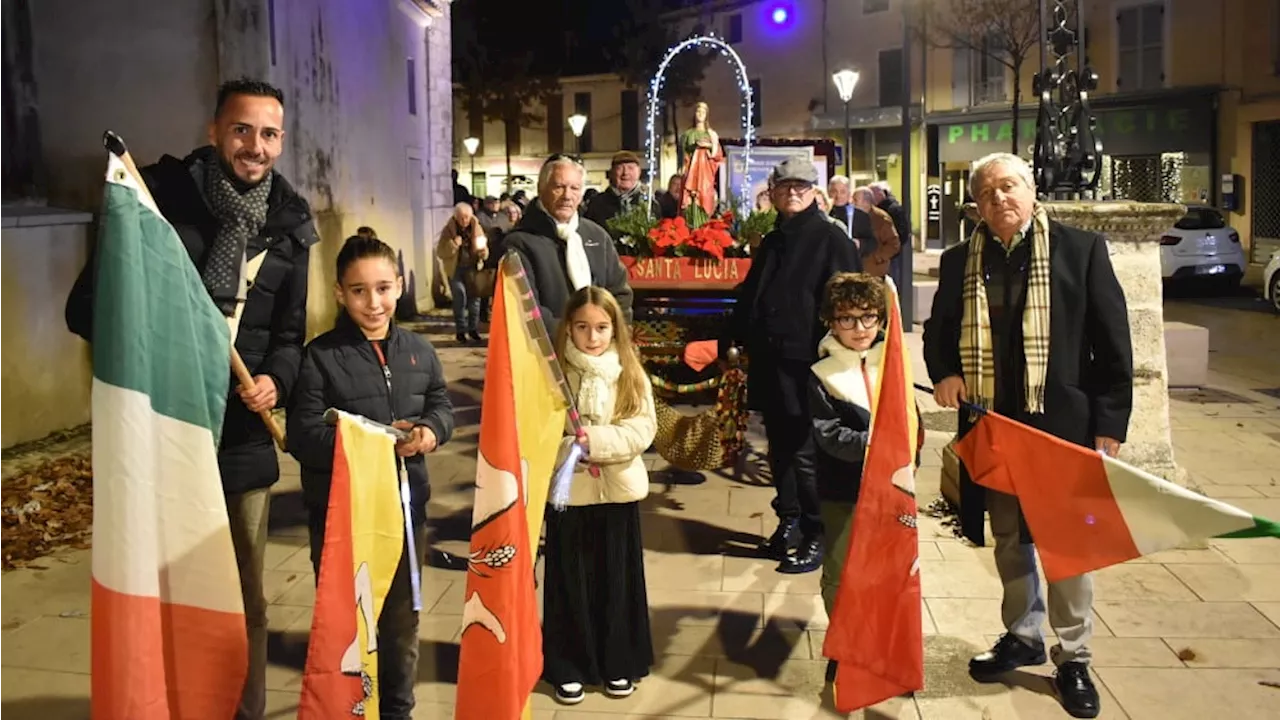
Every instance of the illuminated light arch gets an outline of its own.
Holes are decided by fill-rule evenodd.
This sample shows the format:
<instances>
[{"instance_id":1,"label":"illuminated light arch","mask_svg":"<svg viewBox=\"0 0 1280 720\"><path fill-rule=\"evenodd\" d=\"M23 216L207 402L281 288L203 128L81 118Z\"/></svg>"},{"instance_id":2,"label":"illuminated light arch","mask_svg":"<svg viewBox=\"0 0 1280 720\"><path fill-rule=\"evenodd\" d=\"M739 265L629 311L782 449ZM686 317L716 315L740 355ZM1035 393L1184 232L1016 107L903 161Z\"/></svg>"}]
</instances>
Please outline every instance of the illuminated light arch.
<instances>
[{"instance_id":1,"label":"illuminated light arch","mask_svg":"<svg viewBox=\"0 0 1280 720\"><path fill-rule=\"evenodd\" d=\"M743 162L744 168L741 190L738 197L745 203L749 203L751 186L750 168L751 152L754 136L754 128L752 124L753 100L750 84L742 59L728 43L713 35L702 35L685 40L668 50L651 82L647 100L648 105L646 149L649 178L649 198L652 199L654 183L658 180L656 174L656 160L659 144L656 139L656 119L660 93L663 87L666 71L671 61L680 53L690 48L713 49L732 62L743 100L740 105L744 144ZM646 202L647 211L652 212L651 202Z\"/></svg>"}]
</instances>

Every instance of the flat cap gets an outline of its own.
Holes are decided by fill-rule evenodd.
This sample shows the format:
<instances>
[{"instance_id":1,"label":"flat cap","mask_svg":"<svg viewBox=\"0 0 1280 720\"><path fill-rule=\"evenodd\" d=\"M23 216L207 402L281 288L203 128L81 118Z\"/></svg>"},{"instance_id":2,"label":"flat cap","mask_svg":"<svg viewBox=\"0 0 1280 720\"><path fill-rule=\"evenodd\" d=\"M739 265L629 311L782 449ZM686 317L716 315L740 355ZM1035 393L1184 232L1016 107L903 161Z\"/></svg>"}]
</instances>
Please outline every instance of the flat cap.
<instances>
[{"instance_id":1,"label":"flat cap","mask_svg":"<svg viewBox=\"0 0 1280 720\"><path fill-rule=\"evenodd\" d=\"M641 164L639 157L632 151L624 150L618 152L613 155L611 163L611 168L621 164L632 163L637 165Z\"/></svg>"},{"instance_id":2,"label":"flat cap","mask_svg":"<svg viewBox=\"0 0 1280 720\"><path fill-rule=\"evenodd\" d=\"M785 160L774 167L769 179L771 184L787 181L796 181L814 184L818 183L818 175L816 169L811 161L803 155L795 155Z\"/></svg>"}]
</instances>

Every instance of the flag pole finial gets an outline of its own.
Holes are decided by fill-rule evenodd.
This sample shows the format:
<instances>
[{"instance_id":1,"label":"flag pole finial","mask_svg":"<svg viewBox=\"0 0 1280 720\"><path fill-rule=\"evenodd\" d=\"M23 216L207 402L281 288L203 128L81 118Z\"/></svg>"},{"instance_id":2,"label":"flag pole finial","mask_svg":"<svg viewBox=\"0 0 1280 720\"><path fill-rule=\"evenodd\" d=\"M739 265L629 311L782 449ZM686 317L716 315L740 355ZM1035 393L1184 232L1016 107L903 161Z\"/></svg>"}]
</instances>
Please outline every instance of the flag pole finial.
<instances>
[{"instance_id":1,"label":"flag pole finial","mask_svg":"<svg viewBox=\"0 0 1280 720\"><path fill-rule=\"evenodd\" d=\"M121 137L113 131L105 130L103 137L103 143L105 148L110 152L118 157L123 157L128 151Z\"/></svg>"}]
</instances>

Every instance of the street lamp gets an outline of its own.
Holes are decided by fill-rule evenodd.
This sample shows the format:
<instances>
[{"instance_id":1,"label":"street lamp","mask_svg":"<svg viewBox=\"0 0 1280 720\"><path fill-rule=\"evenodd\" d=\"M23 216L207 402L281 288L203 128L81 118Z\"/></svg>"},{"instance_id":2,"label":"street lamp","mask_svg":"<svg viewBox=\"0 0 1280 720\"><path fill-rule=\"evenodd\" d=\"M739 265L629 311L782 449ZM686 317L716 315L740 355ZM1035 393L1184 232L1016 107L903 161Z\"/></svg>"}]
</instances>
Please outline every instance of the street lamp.
<instances>
[{"instance_id":1,"label":"street lamp","mask_svg":"<svg viewBox=\"0 0 1280 720\"><path fill-rule=\"evenodd\" d=\"M476 150L480 150L480 137L469 137L462 141L462 146L467 148L467 155L471 155L471 186L475 188L476 166Z\"/></svg>"},{"instance_id":2,"label":"street lamp","mask_svg":"<svg viewBox=\"0 0 1280 720\"><path fill-rule=\"evenodd\" d=\"M585 128L588 118L582 114L574 114L566 119L576 139L577 153L581 154L582 150L581 145L581 136Z\"/></svg>"},{"instance_id":3,"label":"street lamp","mask_svg":"<svg viewBox=\"0 0 1280 720\"><path fill-rule=\"evenodd\" d=\"M832 78L836 86L840 98L844 104L845 118L845 177L851 177L851 131L849 115L849 104L860 76L859 72L849 69L845 69L833 74Z\"/></svg>"}]
</instances>

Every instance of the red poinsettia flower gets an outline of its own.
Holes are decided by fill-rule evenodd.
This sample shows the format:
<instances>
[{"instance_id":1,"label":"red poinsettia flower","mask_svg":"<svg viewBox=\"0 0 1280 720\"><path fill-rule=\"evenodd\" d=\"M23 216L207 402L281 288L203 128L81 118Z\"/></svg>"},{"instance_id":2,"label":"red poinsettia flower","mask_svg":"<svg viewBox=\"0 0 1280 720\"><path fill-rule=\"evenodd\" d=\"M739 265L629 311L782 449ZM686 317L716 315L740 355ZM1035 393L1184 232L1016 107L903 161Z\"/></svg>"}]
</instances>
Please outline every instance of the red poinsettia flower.
<instances>
[{"instance_id":1,"label":"red poinsettia flower","mask_svg":"<svg viewBox=\"0 0 1280 720\"><path fill-rule=\"evenodd\" d=\"M719 217L709 221L692 233L688 244L700 250L717 259L723 259L725 250L733 245L734 241L729 232L729 225Z\"/></svg>"},{"instance_id":2,"label":"red poinsettia flower","mask_svg":"<svg viewBox=\"0 0 1280 720\"><path fill-rule=\"evenodd\" d=\"M661 256L666 254L674 248L687 243L690 237L690 232L684 217L678 217L673 219L665 219L649 232L649 237L655 248L655 255Z\"/></svg>"}]
</instances>

